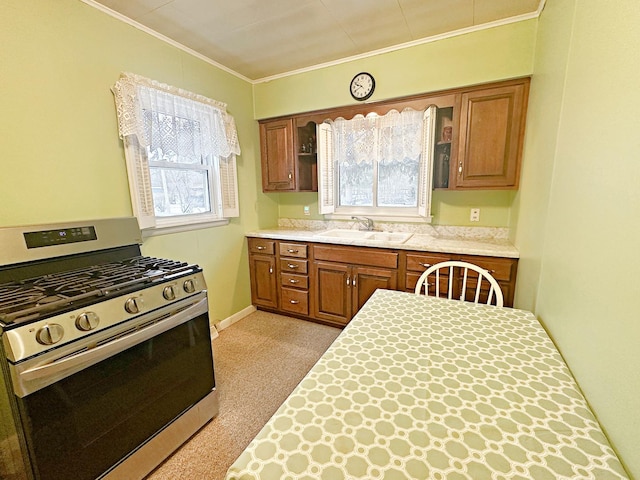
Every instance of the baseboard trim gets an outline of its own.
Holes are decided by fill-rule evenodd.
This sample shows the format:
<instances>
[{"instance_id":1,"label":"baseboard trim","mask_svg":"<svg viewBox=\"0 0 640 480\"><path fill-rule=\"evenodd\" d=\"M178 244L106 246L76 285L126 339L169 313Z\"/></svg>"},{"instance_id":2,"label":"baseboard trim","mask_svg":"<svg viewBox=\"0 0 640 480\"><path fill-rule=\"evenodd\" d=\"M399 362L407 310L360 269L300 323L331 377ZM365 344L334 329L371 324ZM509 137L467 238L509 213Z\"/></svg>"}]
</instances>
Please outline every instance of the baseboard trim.
<instances>
[{"instance_id":1,"label":"baseboard trim","mask_svg":"<svg viewBox=\"0 0 640 480\"><path fill-rule=\"evenodd\" d=\"M256 311L256 307L252 305L240 311L215 324L212 330L212 334L214 329L216 330L216 337L218 332L228 327L247 316Z\"/></svg>"}]
</instances>

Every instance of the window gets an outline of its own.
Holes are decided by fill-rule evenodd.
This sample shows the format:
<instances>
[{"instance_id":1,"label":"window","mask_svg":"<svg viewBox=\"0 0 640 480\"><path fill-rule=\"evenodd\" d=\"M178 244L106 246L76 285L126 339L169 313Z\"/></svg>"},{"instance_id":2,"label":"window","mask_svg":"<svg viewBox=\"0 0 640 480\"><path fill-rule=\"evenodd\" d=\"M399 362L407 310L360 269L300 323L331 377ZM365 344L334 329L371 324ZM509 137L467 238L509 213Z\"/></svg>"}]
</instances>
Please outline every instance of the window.
<instances>
[{"instance_id":1,"label":"window","mask_svg":"<svg viewBox=\"0 0 640 480\"><path fill-rule=\"evenodd\" d=\"M237 178L235 155L240 153L233 119L226 111L225 105L210 99L131 74L123 74L114 87L120 135L124 142L129 182L134 212L142 229L154 229L194 225L228 223L227 219L238 215Z\"/></svg>"},{"instance_id":2,"label":"window","mask_svg":"<svg viewBox=\"0 0 640 480\"><path fill-rule=\"evenodd\" d=\"M408 109L401 112L393 110L383 116L375 114L359 115L350 120L340 118L318 125L319 204L321 214L363 215L396 218L430 218L430 207L432 180L431 176L436 106L423 111Z\"/></svg>"}]
</instances>

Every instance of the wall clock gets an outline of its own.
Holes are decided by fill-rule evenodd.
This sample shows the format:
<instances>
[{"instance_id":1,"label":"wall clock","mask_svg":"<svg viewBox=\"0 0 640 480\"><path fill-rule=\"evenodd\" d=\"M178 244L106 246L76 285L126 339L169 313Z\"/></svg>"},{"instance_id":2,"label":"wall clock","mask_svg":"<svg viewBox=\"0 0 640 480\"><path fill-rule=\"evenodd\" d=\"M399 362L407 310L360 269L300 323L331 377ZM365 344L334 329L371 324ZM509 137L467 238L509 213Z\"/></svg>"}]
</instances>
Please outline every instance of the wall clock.
<instances>
[{"instance_id":1,"label":"wall clock","mask_svg":"<svg viewBox=\"0 0 640 480\"><path fill-rule=\"evenodd\" d=\"M358 101L363 101L369 98L373 95L375 88L375 81L372 75L366 72L361 72L354 76L350 84L350 92L353 98Z\"/></svg>"}]
</instances>

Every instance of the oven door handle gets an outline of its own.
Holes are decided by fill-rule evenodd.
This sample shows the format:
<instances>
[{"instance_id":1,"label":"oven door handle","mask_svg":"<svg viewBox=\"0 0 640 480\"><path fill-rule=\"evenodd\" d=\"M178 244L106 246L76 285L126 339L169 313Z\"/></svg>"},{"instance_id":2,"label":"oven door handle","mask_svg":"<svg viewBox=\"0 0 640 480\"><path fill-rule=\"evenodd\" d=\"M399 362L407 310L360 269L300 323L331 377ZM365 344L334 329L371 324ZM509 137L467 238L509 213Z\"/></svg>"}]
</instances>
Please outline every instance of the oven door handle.
<instances>
[{"instance_id":1,"label":"oven door handle","mask_svg":"<svg viewBox=\"0 0 640 480\"><path fill-rule=\"evenodd\" d=\"M184 309L173 314L159 322L116 338L96 347L38 366L14 373L14 389L17 396L23 397L68 376L108 358L186 322L208 312L208 305L206 296L202 300Z\"/></svg>"}]
</instances>

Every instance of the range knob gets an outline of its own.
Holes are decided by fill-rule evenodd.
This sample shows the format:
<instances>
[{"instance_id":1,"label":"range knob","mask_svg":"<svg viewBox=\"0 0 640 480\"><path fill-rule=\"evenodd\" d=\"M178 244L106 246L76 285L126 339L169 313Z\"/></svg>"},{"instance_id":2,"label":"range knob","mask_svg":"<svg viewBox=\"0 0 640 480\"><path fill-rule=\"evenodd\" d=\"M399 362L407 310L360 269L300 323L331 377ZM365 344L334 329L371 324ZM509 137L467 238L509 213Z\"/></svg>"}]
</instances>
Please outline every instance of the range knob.
<instances>
[{"instance_id":1,"label":"range knob","mask_svg":"<svg viewBox=\"0 0 640 480\"><path fill-rule=\"evenodd\" d=\"M128 313L133 314L137 313L141 310L143 305L143 301L141 297L132 297L128 299L127 299L124 306L125 309Z\"/></svg>"},{"instance_id":2,"label":"range knob","mask_svg":"<svg viewBox=\"0 0 640 480\"><path fill-rule=\"evenodd\" d=\"M186 279L183 285L185 292L189 293L193 293L195 290L196 289L194 280L192 279Z\"/></svg>"},{"instance_id":3,"label":"range knob","mask_svg":"<svg viewBox=\"0 0 640 480\"><path fill-rule=\"evenodd\" d=\"M163 296L165 299L170 301L175 299L175 292L173 286L165 286L163 290Z\"/></svg>"},{"instance_id":4,"label":"range knob","mask_svg":"<svg viewBox=\"0 0 640 480\"><path fill-rule=\"evenodd\" d=\"M56 343L61 340L64 334L64 330L62 326L58 324L46 324L38 330L37 330L36 334L36 338L37 342L43 345L52 345Z\"/></svg>"},{"instance_id":5,"label":"range knob","mask_svg":"<svg viewBox=\"0 0 640 480\"><path fill-rule=\"evenodd\" d=\"M76 328L82 331L89 331L95 329L99 323L99 319L98 315L93 312L84 312L76 317L76 321L75 322Z\"/></svg>"}]
</instances>

